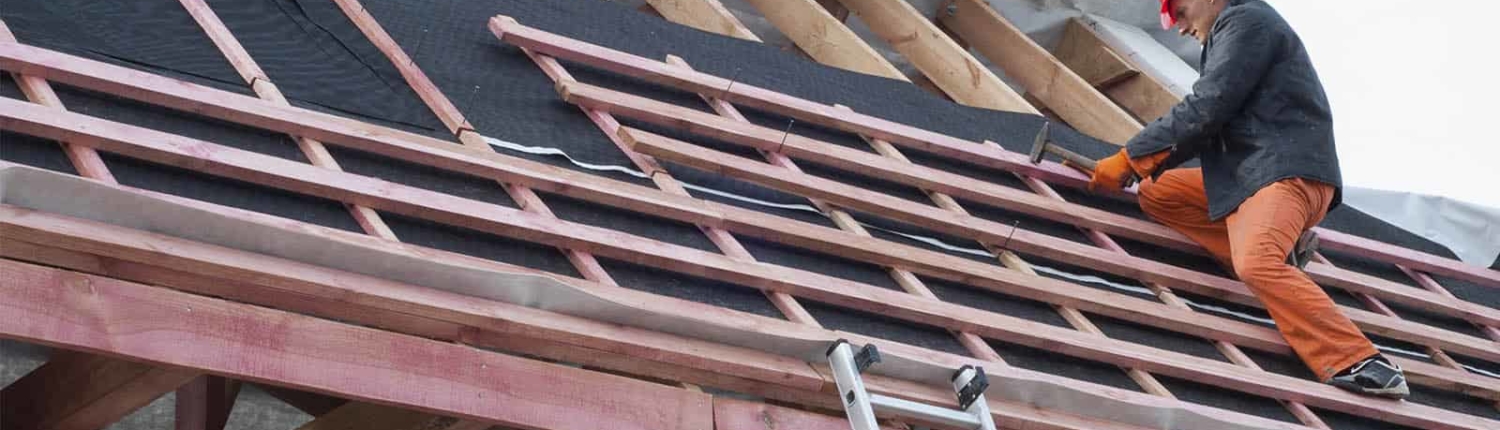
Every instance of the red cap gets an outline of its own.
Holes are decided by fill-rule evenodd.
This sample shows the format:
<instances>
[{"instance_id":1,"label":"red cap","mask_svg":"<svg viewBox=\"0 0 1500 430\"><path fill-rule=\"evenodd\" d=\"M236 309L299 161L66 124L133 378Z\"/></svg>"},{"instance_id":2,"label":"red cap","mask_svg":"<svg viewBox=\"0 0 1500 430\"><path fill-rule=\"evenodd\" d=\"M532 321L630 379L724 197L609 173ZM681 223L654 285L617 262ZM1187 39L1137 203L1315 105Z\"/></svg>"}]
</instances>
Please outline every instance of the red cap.
<instances>
[{"instance_id":1,"label":"red cap","mask_svg":"<svg viewBox=\"0 0 1500 430\"><path fill-rule=\"evenodd\" d=\"M1175 26L1177 22L1175 16L1170 9L1170 0L1161 0L1161 8L1160 13L1161 25L1164 30L1168 30Z\"/></svg>"}]
</instances>

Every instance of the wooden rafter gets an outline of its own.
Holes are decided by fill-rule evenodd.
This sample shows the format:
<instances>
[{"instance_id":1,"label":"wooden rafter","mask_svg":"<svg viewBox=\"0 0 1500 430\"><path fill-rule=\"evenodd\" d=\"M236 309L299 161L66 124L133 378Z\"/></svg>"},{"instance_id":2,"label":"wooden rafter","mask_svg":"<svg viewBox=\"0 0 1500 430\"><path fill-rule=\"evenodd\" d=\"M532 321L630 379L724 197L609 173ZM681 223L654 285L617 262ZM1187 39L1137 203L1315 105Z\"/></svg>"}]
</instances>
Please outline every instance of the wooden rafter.
<instances>
[{"instance_id":1,"label":"wooden rafter","mask_svg":"<svg viewBox=\"0 0 1500 430\"><path fill-rule=\"evenodd\" d=\"M242 386L240 381L209 375L201 375L176 390L175 401L175 430L220 430L224 429Z\"/></svg>"},{"instance_id":2,"label":"wooden rafter","mask_svg":"<svg viewBox=\"0 0 1500 430\"><path fill-rule=\"evenodd\" d=\"M1178 95L1170 91L1159 81L1148 73L1122 73L1126 76L1115 75L1117 70L1140 69L1127 59L1115 53L1091 27L1077 18L1067 20L1056 58L1065 64L1069 69L1093 76L1098 82L1091 82L1100 87L1100 91L1143 123L1153 121L1163 115L1181 99Z\"/></svg>"},{"instance_id":3,"label":"wooden rafter","mask_svg":"<svg viewBox=\"0 0 1500 430\"><path fill-rule=\"evenodd\" d=\"M56 351L50 360L0 391L0 415L4 416L6 428L26 429L37 428L78 429L93 429L106 427L165 394L171 392L199 375L197 371L174 366L160 366L83 353ZM36 283L30 288L44 288L49 286L8 270L0 270L0 283L12 284L30 281ZM18 326L26 312L7 310L5 321ZM10 295L18 293L13 291L6 294L7 300L1 307L18 306L22 299ZM86 284L70 286L75 290Z\"/></svg>"},{"instance_id":4,"label":"wooden rafter","mask_svg":"<svg viewBox=\"0 0 1500 430\"><path fill-rule=\"evenodd\" d=\"M727 35L733 37L758 42L762 40L755 35L727 8L718 0L645 0L653 9L665 19L711 33Z\"/></svg>"},{"instance_id":5,"label":"wooden rafter","mask_svg":"<svg viewBox=\"0 0 1500 430\"><path fill-rule=\"evenodd\" d=\"M872 31L897 51L949 96L959 103L970 106L1017 112L1036 113L1035 109L981 63L946 35L929 20L905 1L873 0L838 0L868 25Z\"/></svg>"},{"instance_id":6,"label":"wooden rafter","mask_svg":"<svg viewBox=\"0 0 1500 430\"><path fill-rule=\"evenodd\" d=\"M848 12L835 0L746 0L752 5L770 22L812 59L826 65L856 72L901 80L907 80L904 74L842 23ZM833 6L842 11L843 17L831 13L825 6Z\"/></svg>"},{"instance_id":7,"label":"wooden rafter","mask_svg":"<svg viewBox=\"0 0 1500 430\"><path fill-rule=\"evenodd\" d=\"M1093 89L1089 83L1073 72L982 0L956 0L950 3L953 9L941 9L938 13L941 22L1001 69L1024 88L1072 126L1095 137L1121 145L1139 131L1139 126L1130 115Z\"/></svg>"},{"instance_id":8,"label":"wooden rafter","mask_svg":"<svg viewBox=\"0 0 1500 430\"><path fill-rule=\"evenodd\" d=\"M646 382L533 361L452 344L359 327L91 275L8 261L0 261L0 289L8 299L0 305L12 317L0 322L0 335L69 348L86 349L245 379L267 381L347 394L362 399L401 405L504 425L552 429L701 429L712 425L708 396Z\"/></svg>"}]
</instances>

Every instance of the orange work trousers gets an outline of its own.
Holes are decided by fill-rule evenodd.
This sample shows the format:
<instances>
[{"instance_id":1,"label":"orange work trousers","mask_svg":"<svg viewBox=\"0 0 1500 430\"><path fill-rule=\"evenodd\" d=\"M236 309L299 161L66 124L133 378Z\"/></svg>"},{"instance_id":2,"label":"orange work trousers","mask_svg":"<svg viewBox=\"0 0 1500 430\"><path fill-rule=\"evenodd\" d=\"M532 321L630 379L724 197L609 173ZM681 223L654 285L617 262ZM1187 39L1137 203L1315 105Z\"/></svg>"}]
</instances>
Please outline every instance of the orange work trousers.
<instances>
[{"instance_id":1,"label":"orange work trousers","mask_svg":"<svg viewBox=\"0 0 1500 430\"><path fill-rule=\"evenodd\" d=\"M1347 317L1339 311L1329 296L1302 271L1285 262L1300 235L1320 222L1326 214L1334 193L1333 186L1317 181L1295 178L1278 181L1261 189L1241 204L1236 211L1217 221L1210 220L1201 168L1167 170L1155 181L1143 181L1139 187L1140 206L1148 216L1184 234L1207 249L1223 265L1229 268L1262 302L1287 342L1321 381L1327 381L1337 372L1378 353L1373 345Z\"/></svg>"}]
</instances>

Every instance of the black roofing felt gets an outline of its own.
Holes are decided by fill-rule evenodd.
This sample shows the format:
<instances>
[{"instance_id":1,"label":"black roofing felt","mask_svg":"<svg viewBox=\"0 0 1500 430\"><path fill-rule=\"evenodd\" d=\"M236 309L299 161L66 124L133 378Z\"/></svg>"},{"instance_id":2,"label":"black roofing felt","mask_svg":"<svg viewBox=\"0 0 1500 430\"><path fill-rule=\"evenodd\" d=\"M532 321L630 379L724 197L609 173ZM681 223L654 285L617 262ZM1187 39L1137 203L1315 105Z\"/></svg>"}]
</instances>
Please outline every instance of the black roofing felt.
<instances>
[{"instance_id":1,"label":"black roofing felt","mask_svg":"<svg viewBox=\"0 0 1500 430\"><path fill-rule=\"evenodd\" d=\"M369 11L483 135L520 144L563 149L577 159L593 164L630 166L628 158L575 107L561 101L548 78L518 49L497 41L484 25L495 14L511 15L524 24L652 58L677 54L702 71L825 103L841 103L865 113L975 141L993 140L1014 151L1028 150L1040 117L963 107L932 96L907 83L830 69L760 44L716 36L671 24L613 3L589 0L444 0L424 1L362 0ZM410 90L392 66L329 0L212 1L215 10L294 104L451 140L452 136ZM123 2L12 0L0 14L23 41L248 94L243 82L175 0ZM359 229L341 204L111 156L106 160L123 183L355 231ZM59 88L69 109L303 162L294 144L285 136L88 92ZM574 276L578 274L557 249L389 214L381 214L403 241ZM627 287L769 316L781 315L761 293L750 288L601 258L607 272ZM337 160L349 171L509 207L516 204L491 180L452 174L329 145ZM707 250L715 249L695 227L546 194L542 198L563 218ZM815 317L826 326L956 353L965 353L948 331L804 300ZM895 286L882 268L742 237L757 259L890 288ZM1139 390L1119 368L990 339L1001 355L1017 366ZM922 279L942 300L1061 326L1066 324L1049 305L928 278ZM1449 257L1447 249L1344 207L1330 214L1324 226ZM1222 361L1206 341L1094 315L1107 335ZM783 205L809 205L807 199L670 163L663 164L681 181ZM1280 419L1289 418L1273 401L1173 380L1168 384L1183 398ZM0 159L71 172L62 151L48 141L6 133L0 134ZM569 64L568 68L582 80L705 111L697 96ZM977 216L1086 244L1075 227L964 201ZM1010 174L906 150L913 162L1023 190L1026 186ZM830 227L827 217L802 210L769 207L690 189L694 196ZM918 191L811 165L809 171L927 203ZM1133 255L1214 271L1212 262L1122 240ZM1117 150L1054 123L1052 139L1095 157ZM869 147L853 135L808 124L792 124L792 132L869 152ZM939 239L964 248L980 248L977 243L858 213L861 222ZM1131 205L1059 188L1068 201L1142 217ZM1438 278L1460 297L1496 307L1494 289ZM627 123L749 158L756 154L739 147L623 120ZM1391 428L1385 425L1327 412L1323 417L1338 429ZM1251 355L1269 369L1308 377L1291 358ZM1138 282L1031 257L1033 263L1138 286ZM785 128L786 118L744 108L750 121L772 128ZM588 172L557 156L500 152ZM605 177L648 186L651 182L623 173L588 171ZM1183 294L1184 298L1264 316L1259 311ZM0 78L0 94L21 98L9 78ZM876 229L876 236L924 247L928 245ZM1350 264L1349 268L1390 276L1389 268ZM996 265L995 258L943 251ZM1436 396L1443 407L1468 408ZM1420 350L1415 346L1389 340L1392 346ZM1489 370L1500 366L1472 359Z\"/></svg>"}]
</instances>

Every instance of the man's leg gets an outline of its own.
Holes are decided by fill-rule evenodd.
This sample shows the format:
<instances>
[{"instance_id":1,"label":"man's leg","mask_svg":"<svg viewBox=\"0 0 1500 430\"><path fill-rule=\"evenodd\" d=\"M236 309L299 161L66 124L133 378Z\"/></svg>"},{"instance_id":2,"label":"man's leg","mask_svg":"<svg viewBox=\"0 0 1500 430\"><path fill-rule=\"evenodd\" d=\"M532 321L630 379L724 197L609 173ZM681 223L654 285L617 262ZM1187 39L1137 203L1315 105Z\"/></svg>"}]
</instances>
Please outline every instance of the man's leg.
<instances>
[{"instance_id":1,"label":"man's leg","mask_svg":"<svg viewBox=\"0 0 1500 430\"><path fill-rule=\"evenodd\" d=\"M1181 168L1166 171L1156 180L1147 179L1142 181L1138 190L1140 207L1149 217L1181 233L1202 246L1227 270L1231 267L1231 256L1226 223L1222 220L1212 222L1208 216L1208 205L1201 168Z\"/></svg>"},{"instance_id":2,"label":"man's leg","mask_svg":"<svg viewBox=\"0 0 1500 430\"><path fill-rule=\"evenodd\" d=\"M1345 315L1340 312L1325 292L1300 270L1286 263L1286 258L1302 232L1316 225L1326 213L1334 191L1333 186L1303 179L1288 179L1267 186L1241 204L1237 211L1226 218L1233 265L1238 276L1264 304L1286 340L1321 381L1327 381L1338 372L1377 354L1373 345Z\"/></svg>"}]
</instances>

